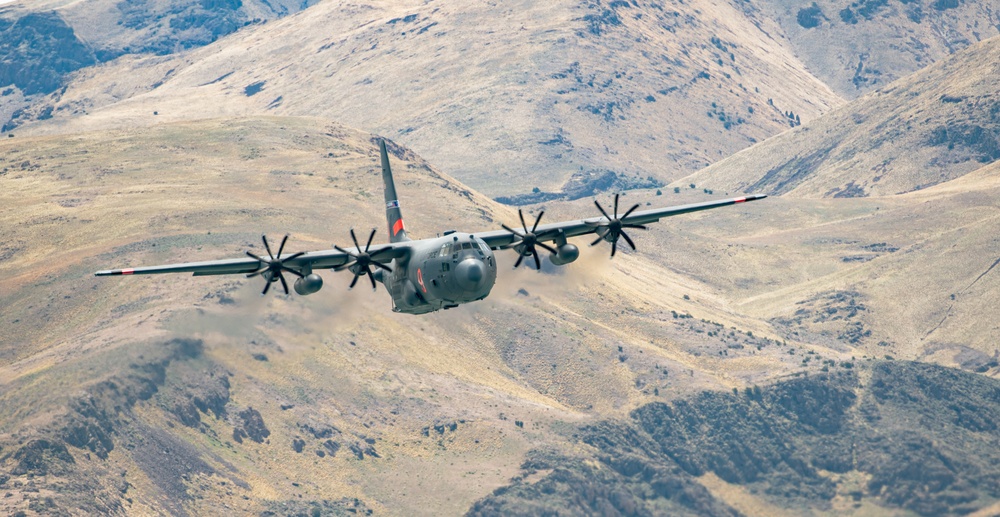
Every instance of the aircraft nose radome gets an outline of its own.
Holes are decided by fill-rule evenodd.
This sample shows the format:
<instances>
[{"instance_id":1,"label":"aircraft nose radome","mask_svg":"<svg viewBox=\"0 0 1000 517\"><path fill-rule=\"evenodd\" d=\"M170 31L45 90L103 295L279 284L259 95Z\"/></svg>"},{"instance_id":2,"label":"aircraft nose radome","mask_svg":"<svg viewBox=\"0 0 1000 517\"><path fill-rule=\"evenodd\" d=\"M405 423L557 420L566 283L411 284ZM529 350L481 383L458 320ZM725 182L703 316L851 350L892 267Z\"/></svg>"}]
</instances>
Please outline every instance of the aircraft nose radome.
<instances>
[{"instance_id":1,"label":"aircraft nose radome","mask_svg":"<svg viewBox=\"0 0 1000 517\"><path fill-rule=\"evenodd\" d=\"M471 258L461 261L456 268L456 274L457 280L462 287L466 289L473 290L477 289L482 286L484 280L486 275L486 268L484 263L480 260Z\"/></svg>"}]
</instances>

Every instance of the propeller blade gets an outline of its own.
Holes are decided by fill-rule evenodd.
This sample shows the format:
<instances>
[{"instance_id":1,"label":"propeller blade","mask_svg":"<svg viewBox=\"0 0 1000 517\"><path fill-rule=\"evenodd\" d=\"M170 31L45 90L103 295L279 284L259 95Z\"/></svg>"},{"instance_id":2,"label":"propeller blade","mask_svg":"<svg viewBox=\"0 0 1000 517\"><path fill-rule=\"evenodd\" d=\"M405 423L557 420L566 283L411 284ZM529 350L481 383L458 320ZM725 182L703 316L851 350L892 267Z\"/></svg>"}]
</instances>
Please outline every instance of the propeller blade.
<instances>
[{"instance_id":1,"label":"propeller blade","mask_svg":"<svg viewBox=\"0 0 1000 517\"><path fill-rule=\"evenodd\" d=\"M271 284L271 283L270 279L267 279L267 281L265 285L265 287L262 292L261 295L266 295L270 288Z\"/></svg>"},{"instance_id":2,"label":"propeller blade","mask_svg":"<svg viewBox=\"0 0 1000 517\"><path fill-rule=\"evenodd\" d=\"M520 233L514 230L506 225L502 223L501 225L503 229L515 235L520 235Z\"/></svg>"},{"instance_id":3,"label":"propeller blade","mask_svg":"<svg viewBox=\"0 0 1000 517\"><path fill-rule=\"evenodd\" d=\"M335 272L343 271L345 269L349 268L357 263L356 260L352 260L342 265L338 266L337 265L334 269Z\"/></svg>"},{"instance_id":4,"label":"propeller blade","mask_svg":"<svg viewBox=\"0 0 1000 517\"><path fill-rule=\"evenodd\" d=\"M265 235L262 235L262 238L265 248L269 255L273 261L274 257L272 253Z\"/></svg>"},{"instance_id":5,"label":"propeller blade","mask_svg":"<svg viewBox=\"0 0 1000 517\"><path fill-rule=\"evenodd\" d=\"M603 236L599 234L598 238L593 241L590 245L590 246L594 246L596 245L603 240Z\"/></svg>"},{"instance_id":6,"label":"propeller blade","mask_svg":"<svg viewBox=\"0 0 1000 517\"><path fill-rule=\"evenodd\" d=\"M285 262L293 260L301 256L307 254L304 252L298 252L286 258L280 260L283 262Z\"/></svg>"},{"instance_id":7,"label":"propeller blade","mask_svg":"<svg viewBox=\"0 0 1000 517\"><path fill-rule=\"evenodd\" d=\"M262 263L262 264L266 262L265 260L247 250L246 254L250 257L255 259Z\"/></svg>"},{"instance_id":8,"label":"propeller blade","mask_svg":"<svg viewBox=\"0 0 1000 517\"><path fill-rule=\"evenodd\" d=\"M500 249L505 249L503 250L515 248L519 246L523 243L523 239L519 239L515 241L514 241L509 244L501 246Z\"/></svg>"},{"instance_id":9,"label":"propeller blade","mask_svg":"<svg viewBox=\"0 0 1000 517\"><path fill-rule=\"evenodd\" d=\"M648 230L647 226L636 224L623 224L622 227L625 228L631 228L644 230Z\"/></svg>"},{"instance_id":10,"label":"propeller blade","mask_svg":"<svg viewBox=\"0 0 1000 517\"><path fill-rule=\"evenodd\" d=\"M636 247L634 243L624 231L621 231L620 234L634 251L635 249L636 251Z\"/></svg>"},{"instance_id":11,"label":"propeller blade","mask_svg":"<svg viewBox=\"0 0 1000 517\"><path fill-rule=\"evenodd\" d=\"M528 232L524 217L523 218L523 213L521 209L519 209L518 212L520 220L524 229L526 234Z\"/></svg>"},{"instance_id":12,"label":"propeller blade","mask_svg":"<svg viewBox=\"0 0 1000 517\"><path fill-rule=\"evenodd\" d=\"M374 259L380 255L393 252L393 249L390 247L386 248L384 248L370 254L370 258Z\"/></svg>"},{"instance_id":13,"label":"propeller blade","mask_svg":"<svg viewBox=\"0 0 1000 517\"><path fill-rule=\"evenodd\" d=\"M282 271L288 272L300 278L302 278L305 276L301 273L293 269L285 267L281 267Z\"/></svg>"},{"instance_id":14,"label":"propeller blade","mask_svg":"<svg viewBox=\"0 0 1000 517\"><path fill-rule=\"evenodd\" d=\"M641 205L637 204L632 207L624 214L618 219L624 219L626 218Z\"/></svg>"},{"instance_id":15,"label":"propeller blade","mask_svg":"<svg viewBox=\"0 0 1000 517\"><path fill-rule=\"evenodd\" d=\"M278 277L280 281L284 290L286 297L289 293L289 291L287 283L280 271L279 270Z\"/></svg>"},{"instance_id":16,"label":"propeller blade","mask_svg":"<svg viewBox=\"0 0 1000 517\"><path fill-rule=\"evenodd\" d=\"M537 242L536 244L549 252L554 254L558 254L557 250L554 248L546 244L541 242Z\"/></svg>"},{"instance_id":17,"label":"propeller blade","mask_svg":"<svg viewBox=\"0 0 1000 517\"><path fill-rule=\"evenodd\" d=\"M349 286L349 290L353 289L357 282L359 277L359 275L355 274Z\"/></svg>"},{"instance_id":18,"label":"propeller blade","mask_svg":"<svg viewBox=\"0 0 1000 517\"><path fill-rule=\"evenodd\" d=\"M392 268L379 262L373 261L372 260L371 264L377 267L390 273L392 273Z\"/></svg>"},{"instance_id":19,"label":"propeller blade","mask_svg":"<svg viewBox=\"0 0 1000 517\"><path fill-rule=\"evenodd\" d=\"M376 229L373 228L371 232L370 236L365 247L365 253L367 253L369 249L374 237L376 233Z\"/></svg>"},{"instance_id":20,"label":"propeller blade","mask_svg":"<svg viewBox=\"0 0 1000 517\"><path fill-rule=\"evenodd\" d=\"M610 221L612 219L607 213L596 199L595 199L594 203L603 215L604 217Z\"/></svg>"},{"instance_id":21,"label":"propeller blade","mask_svg":"<svg viewBox=\"0 0 1000 517\"><path fill-rule=\"evenodd\" d=\"M613 258L615 256L617 248L617 239L616 239L612 241L612 246L611 257Z\"/></svg>"},{"instance_id":22,"label":"propeller blade","mask_svg":"<svg viewBox=\"0 0 1000 517\"><path fill-rule=\"evenodd\" d=\"M367 275L368 277L371 282L373 290L377 291L377 287L376 282L374 278L374 276L371 270L367 270Z\"/></svg>"},{"instance_id":23,"label":"propeller blade","mask_svg":"<svg viewBox=\"0 0 1000 517\"><path fill-rule=\"evenodd\" d=\"M361 248L357 239L353 228L351 229L350 230L350 234L354 243L355 243L356 248L360 253L361 249Z\"/></svg>"},{"instance_id":24,"label":"propeller blade","mask_svg":"<svg viewBox=\"0 0 1000 517\"><path fill-rule=\"evenodd\" d=\"M278 252L277 257L280 258L283 251L283 249L288 239L289 235L287 233L283 238L280 244Z\"/></svg>"},{"instance_id":25,"label":"propeller blade","mask_svg":"<svg viewBox=\"0 0 1000 517\"><path fill-rule=\"evenodd\" d=\"M543 210L539 212L531 231L533 234L537 228L539 224L541 219L545 212Z\"/></svg>"},{"instance_id":26,"label":"propeller blade","mask_svg":"<svg viewBox=\"0 0 1000 517\"><path fill-rule=\"evenodd\" d=\"M519 256L516 262L515 261L514 269L516 269L522 262L524 258L524 256L523 254L519 254Z\"/></svg>"},{"instance_id":27,"label":"propeller blade","mask_svg":"<svg viewBox=\"0 0 1000 517\"><path fill-rule=\"evenodd\" d=\"M340 252L348 255L353 256L353 254L342 248L336 245L334 245L334 249L335 249Z\"/></svg>"},{"instance_id":28,"label":"propeller blade","mask_svg":"<svg viewBox=\"0 0 1000 517\"><path fill-rule=\"evenodd\" d=\"M536 250L532 249L532 253L536 267L536 271L540 271L540 267L541 265L539 256Z\"/></svg>"},{"instance_id":29,"label":"propeller blade","mask_svg":"<svg viewBox=\"0 0 1000 517\"><path fill-rule=\"evenodd\" d=\"M615 194L614 203L614 210L615 218L618 219L619 194L617 193Z\"/></svg>"}]
</instances>

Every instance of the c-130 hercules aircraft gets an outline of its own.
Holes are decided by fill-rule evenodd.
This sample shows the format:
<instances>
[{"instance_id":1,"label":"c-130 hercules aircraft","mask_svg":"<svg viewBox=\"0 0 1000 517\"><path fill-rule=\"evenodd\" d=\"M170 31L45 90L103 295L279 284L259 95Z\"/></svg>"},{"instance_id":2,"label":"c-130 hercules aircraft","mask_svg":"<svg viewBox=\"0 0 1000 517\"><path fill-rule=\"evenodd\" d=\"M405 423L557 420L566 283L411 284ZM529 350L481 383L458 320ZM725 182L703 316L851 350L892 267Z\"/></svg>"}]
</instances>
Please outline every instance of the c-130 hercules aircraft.
<instances>
[{"instance_id":1,"label":"c-130 hercules aircraft","mask_svg":"<svg viewBox=\"0 0 1000 517\"><path fill-rule=\"evenodd\" d=\"M619 216L618 211L619 196L615 194L613 217L595 200L602 217L539 225L544 211L540 212L529 230L520 209L521 230L502 225L503 229L473 234L449 231L436 238L411 240L405 230L384 140L380 140L380 151L390 243L371 246L376 232L372 231L364 248L360 244L352 228L350 232L355 247L282 255L288 235L281 240L277 254L273 254L266 237L262 237L267 257L259 256L249 251L244 258L98 271L95 276L130 275L170 273L191 273L195 276L233 274L245 274L248 278L262 276L266 283L261 295L268 293L272 283L280 282L287 296L289 289L283 273L295 275L294 290L300 295L313 294L321 289L324 280L314 271L319 269L350 270L354 275L349 288L354 287L361 276L367 276L374 288L381 282L391 295L394 312L423 314L486 298L495 284L497 271L493 250L514 249L519 255L514 267L518 267L526 257L532 256L536 269L541 269L538 247L550 253L550 261L558 267L572 262L580 256L578 247L568 242L569 238L589 234L597 235L591 246L603 241L611 243L611 257L616 254L619 239L623 238L632 249L637 249L625 229L646 229L645 225L667 217L762 199L766 195L755 195L637 212L638 203Z\"/></svg>"}]
</instances>

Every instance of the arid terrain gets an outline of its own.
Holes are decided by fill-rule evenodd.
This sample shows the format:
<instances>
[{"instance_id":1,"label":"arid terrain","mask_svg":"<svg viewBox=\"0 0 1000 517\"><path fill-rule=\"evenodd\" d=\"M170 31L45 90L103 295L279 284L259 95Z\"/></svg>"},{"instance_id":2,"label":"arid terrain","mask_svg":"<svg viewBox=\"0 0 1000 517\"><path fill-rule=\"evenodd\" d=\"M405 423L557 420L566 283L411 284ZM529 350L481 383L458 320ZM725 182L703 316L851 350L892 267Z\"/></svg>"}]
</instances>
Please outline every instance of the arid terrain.
<instances>
[{"instance_id":1,"label":"arid terrain","mask_svg":"<svg viewBox=\"0 0 1000 517\"><path fill-rule=\"evenodd\" d=\"M1000 192L1000 103L992 83L1000 61L995 4L966 1L692 2L479 2L159 3L59 2L0 7L0 35L49 34L32 45L0 42L10 59L0 63L0 119L8 116L0 147L0 514L530 515L994 515L999 511L1000 367L998 196ZM448 230L487 231L517 221L517 205L550 221L594 216L621 189L623 204L657 207L752 193L770 194L767 200L664 220L635 235L638 253L579 240L581 258L569 266L511 270L516 254L499 251L500 280L487 300L424 316L394 314L385 290L348 289L349 273L322 272L327 285L314 296L260 295L261 279L178 275L96 278L99 269L236 257L288 232L292 252L347 244L349 229L385 231L377 140L387 137L408 232L419 239Z\"/></svg>"}]
</instances>

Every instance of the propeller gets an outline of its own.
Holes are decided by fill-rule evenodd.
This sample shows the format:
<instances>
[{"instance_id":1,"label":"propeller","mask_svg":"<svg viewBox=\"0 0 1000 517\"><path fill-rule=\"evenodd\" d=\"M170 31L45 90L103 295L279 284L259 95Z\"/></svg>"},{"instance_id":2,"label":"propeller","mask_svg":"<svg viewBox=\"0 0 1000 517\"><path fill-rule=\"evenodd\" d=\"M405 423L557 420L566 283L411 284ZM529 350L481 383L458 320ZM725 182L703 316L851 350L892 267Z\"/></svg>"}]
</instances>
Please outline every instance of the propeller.
<instances>
[{"instance_id":1,"label":"propeller","mask_svg":"<svg viewBox=\"0 0 1000 517\"><path fill-rule=\"evenodd\" d=\"M607 240L612 243L611 257L615 256L617 249L617 243L619 238L623 238L634 251L636 247L634 243L624 230L626 228L647 230L646 226L638 224L631 224L622 222L641 205L635 205L619 217L618 213L619 199L619 194L615 194L614 201L614 217L609 216L597 200L595 199L594 203L608 221L586 223L589 225L600 228L601 227L606 228L603 233L598 230L598 238L591 243L591 247L597 244L602 240Z\"/></svg>"},{"instance_id":2,"label":"propeller","mask_svg":"<svg viewBox=\"0 0 1000 517\"><path fill-rule=\"evenodd\" d=\"M373 290L377 289L375 279L370 266L373 266L391 273L393 269L375 259L380 253L387 251L391 251L391 248L387 248L377 251L370 255L369 249L376 232L375 228L372 231L363 252L352 227L350 234L358 252L356 253L344 249L334 245L335 249L350 256L352 260L340 266L338 266L333 270L340 271L350 268L354 276L350 284L349 289L353 289L361 275L367 275L372 283Z\"/></svg>"},{"instance_id":3,"label":"propeller","mask_svg":"<svg viewBox=\"0 0 1000 517\"><path fill-rule=\"evenodd\" d=\"M270 288L272 282L280 281L286 295L289 294L288 284L283 276L282 272L288 272L301 278L303 275L299 272L293 269L284 266L284 263L299 257L305 254L305 252L299 252L286 257L281 257L284 247L289 236L287 234L283 237L276 257L272 252L266 236L262 236L262 240L265 248L270 258L264 258L247 251L247 255L259 261L259 269L246 275L247 279L263 274L267 282L261 294L266 295Z\"/></svg>"},{"instance_id":4,"label":"propeller","mask_svg":"<svg viewBox=\"0 0 1000 517\"><path fill-rule=\"evenodd\" d=\"M540 270L541 263L536 249L536 245L554 254L558 253L555 249L539 240L540 234L535 233L541 219L544 214L544 210L540 211L530 231L528 229L521 209L518 210L519 217L522 224L523 232L511 228L502 223L501 226L507 231L514 235L516 240L506 245L501 247L501 249L508 249L515 248L520 255L513 268L518 268L526 256L533 256L536 267L536 270Z\"/></svg>"}]
</instances>

